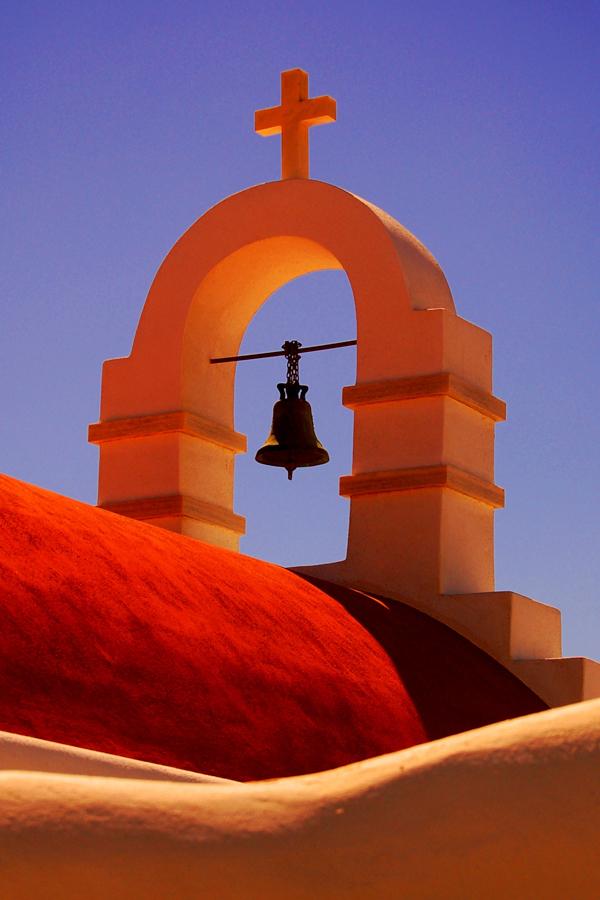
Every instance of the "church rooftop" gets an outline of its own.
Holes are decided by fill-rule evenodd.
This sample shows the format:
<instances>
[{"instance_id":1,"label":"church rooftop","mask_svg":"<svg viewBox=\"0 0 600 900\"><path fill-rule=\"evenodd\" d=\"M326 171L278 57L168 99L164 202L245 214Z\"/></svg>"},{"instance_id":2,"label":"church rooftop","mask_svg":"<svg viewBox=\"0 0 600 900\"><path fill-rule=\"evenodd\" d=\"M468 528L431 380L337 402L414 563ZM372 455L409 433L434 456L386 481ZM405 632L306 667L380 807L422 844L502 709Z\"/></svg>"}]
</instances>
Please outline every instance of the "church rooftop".
<instances>
[{"instance_id":1,"label":"church rooftop","mask_svg":"<svg viewBox=\"0 0 600 900\"><path fill-rule=\"evenodd\" d=\"M324 770L508 718L542 710L546 705L504 667L449 628L407 605L322 582L311 582L282 568L62 497L1 475L0 486L1 658L0 729L50 740L240 780L268 778Z\"/></svg>"}]
</instances>

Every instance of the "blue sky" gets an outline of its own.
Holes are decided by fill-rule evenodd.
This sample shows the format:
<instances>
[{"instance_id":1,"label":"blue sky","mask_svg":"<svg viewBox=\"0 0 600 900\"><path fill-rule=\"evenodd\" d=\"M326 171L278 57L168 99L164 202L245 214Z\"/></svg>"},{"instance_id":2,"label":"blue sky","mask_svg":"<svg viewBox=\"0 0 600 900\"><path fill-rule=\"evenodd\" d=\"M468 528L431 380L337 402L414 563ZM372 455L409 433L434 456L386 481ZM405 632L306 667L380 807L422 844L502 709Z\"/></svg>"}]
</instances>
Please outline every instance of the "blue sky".
<instances>
[{"instance_id":1,"label":"blue sky","mask_svg":"<svg viewBox=\"0 0 600 900\"><path fill-rule=\"evenodd\" d=\"M598 240L600 6L584 2L386 3L96 2L25 2L4 5L0 26L1 193L0 470L91 503L95 500L98 450L86 444L86 425L97 419L101 364L104 358L127 355L142 305L157 267L179 235L209 207L234 191L279 177L279 141L253 135L253 110L278 103L280 70L299 66L310 71L312 94L330 93L338 100L338 123L311 131L311 176L343 186L384 208L417 235L437 257L447 275L460 315L493 332L495 343L495 392L508 402L509 420L497 430L497 482L507 490L507 509L497 514L497 584L563 608L566 652L600 657L599 297ZM351 417L339 404L340 388L354 381L354 351L344 350L307 357L302 374L310 386L318 434L333 456L331 465L298 473L290 487L281 473L253 464L253 452L267 434L280 363L247 363L237 371L237 428L248 433L252 451L238 466L235 509L249 518L243 551L287 564L340 558L344 552L347 504L337 496L337 478L350 471ZM308 343L354 337L353 301L343 273L322 273L292 283L269 300L248 329L244 349L272 349L289 337Z\"/></svg>"}]
</instances>

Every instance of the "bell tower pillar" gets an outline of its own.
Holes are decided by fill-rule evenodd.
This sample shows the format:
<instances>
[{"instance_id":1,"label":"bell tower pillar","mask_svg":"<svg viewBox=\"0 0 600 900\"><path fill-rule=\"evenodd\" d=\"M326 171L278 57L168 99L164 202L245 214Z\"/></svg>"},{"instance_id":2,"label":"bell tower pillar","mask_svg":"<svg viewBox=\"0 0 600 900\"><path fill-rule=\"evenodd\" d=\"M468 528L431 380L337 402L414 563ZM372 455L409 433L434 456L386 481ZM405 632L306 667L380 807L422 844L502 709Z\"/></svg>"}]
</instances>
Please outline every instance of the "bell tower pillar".
<instances>
[{"instance_id":1,"label":"bell tower pillar","mask_svg":"<svg viewBox=\"0 0 600 900\"><path fill-rule=\"evenodd\" d=\"M354 445L352 473L340 479L340 493L351 501L347 559L331 566L309 567L303 571L345 581L385 595L394 589L413 599L433 598L441 594L494 590L493 518L496 509L503 506L504 491L494 484L494 426L505 418L505 404L491 393L492 336L445 309L414 310L399 336L393 376L364 381L359 375L355 385L343 389L343 404L354 410Z\"/></svg>"}]
</instances>

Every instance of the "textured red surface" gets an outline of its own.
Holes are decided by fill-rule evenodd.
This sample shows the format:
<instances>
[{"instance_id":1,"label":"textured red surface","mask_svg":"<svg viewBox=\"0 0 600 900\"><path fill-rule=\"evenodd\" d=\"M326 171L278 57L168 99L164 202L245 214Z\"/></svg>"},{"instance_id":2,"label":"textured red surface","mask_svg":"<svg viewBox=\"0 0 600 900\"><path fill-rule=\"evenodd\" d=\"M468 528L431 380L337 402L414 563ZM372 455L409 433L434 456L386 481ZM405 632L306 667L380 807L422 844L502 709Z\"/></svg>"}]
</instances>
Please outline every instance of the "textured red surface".
<instances>
[{"instance_id":1,"label":"textured red surface","mask_svg":"<svg viewBox=\"0 0 600 900\"><path fill-rule=\"evenodd\" d=\"M281 568L144 525L0 476L0 729L243 780L316 771L405 747L440 735L544 708L540 701L499 665L448 629L400 604L387 605L365 596L327 586L327 592Z\"/></svg>"}]
</instances>

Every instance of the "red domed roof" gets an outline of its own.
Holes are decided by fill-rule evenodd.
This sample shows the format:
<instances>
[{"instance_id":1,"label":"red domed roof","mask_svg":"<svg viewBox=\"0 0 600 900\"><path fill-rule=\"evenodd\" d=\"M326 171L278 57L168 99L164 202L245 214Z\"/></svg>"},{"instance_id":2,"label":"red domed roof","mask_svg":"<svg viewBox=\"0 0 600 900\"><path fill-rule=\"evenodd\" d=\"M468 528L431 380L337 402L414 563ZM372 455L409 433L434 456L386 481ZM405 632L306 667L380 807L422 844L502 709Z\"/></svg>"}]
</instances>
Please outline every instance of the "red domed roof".
<instances>
[{"instance_id":1,"label":"red domed roof","mask_svg":"<svg viewBox=\"0 0 600 900\"><path fill-rule=\"evenodd\" d=\"M0 475L0 729L242 780L281 776L325 769L413 745L435 737L546 708L542 701L494 660L446 627L403 604L378 600L357 592L309 582L284 569L91 507Z\"/></svg>"}]
</instances>

